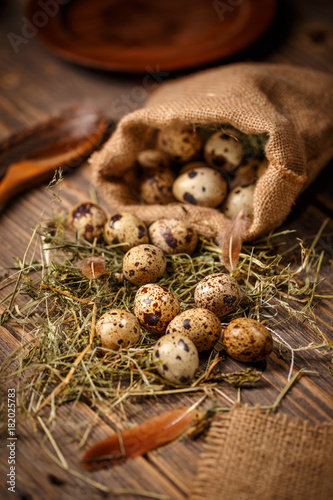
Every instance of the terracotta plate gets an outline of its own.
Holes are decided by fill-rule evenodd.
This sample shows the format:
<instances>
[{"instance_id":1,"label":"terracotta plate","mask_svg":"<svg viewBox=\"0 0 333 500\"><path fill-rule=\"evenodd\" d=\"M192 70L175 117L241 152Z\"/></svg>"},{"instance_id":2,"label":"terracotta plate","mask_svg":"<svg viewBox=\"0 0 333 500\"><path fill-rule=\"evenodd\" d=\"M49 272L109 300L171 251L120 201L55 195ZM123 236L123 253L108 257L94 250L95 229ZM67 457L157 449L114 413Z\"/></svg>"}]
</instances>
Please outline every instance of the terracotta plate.
<instances>
[{"instance_id":1,"label":"terracotta plate","mask_svg":"<svg viewBox=\"0 0 333 500\"><path fill-rule=\"evenodd\" d=\"M46 12L41 6L43 2L31 0L28 10L29 19L37 28L40 39L54 52L60 56L77 63L104 69L137 72L146 72L150 70L172 71L200 65L227 57L248 46L267 30L276 12L277 0L77 0L62 0L63 6L53 1L53 11Z\"/></svg>"}]
</instances>

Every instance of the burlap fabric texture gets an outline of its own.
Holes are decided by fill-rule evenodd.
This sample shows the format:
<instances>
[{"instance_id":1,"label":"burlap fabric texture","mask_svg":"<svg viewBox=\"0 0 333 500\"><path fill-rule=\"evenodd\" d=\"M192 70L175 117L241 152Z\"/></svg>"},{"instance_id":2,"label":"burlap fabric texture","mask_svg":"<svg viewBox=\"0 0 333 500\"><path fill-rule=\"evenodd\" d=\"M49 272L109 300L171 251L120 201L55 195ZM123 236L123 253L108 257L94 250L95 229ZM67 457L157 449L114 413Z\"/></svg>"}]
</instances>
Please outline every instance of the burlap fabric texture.
<instances>
[{"instance_id":1,"label":"burlap fabric texture","mask_svg":"<svg viewBox=\"0 0 333 500\"><path fill-rule=\"evenodd\" d=\"M221 416L214 421L208 434L205 449L201 456L190 500L327 500L333 497L333 426L329 424L312 425L308 422L292 419L286 416L276 416L244 407L246 408L236 408L229 413Z\"/></svg>"},{"instance_id":2,"label":"burlap fabric texture","mask_svg":"<svg viewBox=\"0 0 333 500\"><path fill-rule=\"evenodd\" d=\"M289 213L299 193L312 182L333 155L333 77L322 72L286 65L242 63L211 69L160 85L143 108L126 115L119 123L113 135L99 152L94 153L90 160L93 165L93 180L112 211L126 210L135 213L148 224L160 217L181 217L185 212L176 205L163 206L139 204L130 185L123 179L134 168L137 154L143 149L150 148L154 130L180 123L204 126L215 124L229 124L247 134L267 134L269 138L264 152L269 161L268 171L258 181L255 189L253 218L246 232L245 239L252 239L280 225ZM189 220L205 222L211 227L216 235L223 232L228 219L217 209L185 205Z\"/></svg>"}]
</instances>

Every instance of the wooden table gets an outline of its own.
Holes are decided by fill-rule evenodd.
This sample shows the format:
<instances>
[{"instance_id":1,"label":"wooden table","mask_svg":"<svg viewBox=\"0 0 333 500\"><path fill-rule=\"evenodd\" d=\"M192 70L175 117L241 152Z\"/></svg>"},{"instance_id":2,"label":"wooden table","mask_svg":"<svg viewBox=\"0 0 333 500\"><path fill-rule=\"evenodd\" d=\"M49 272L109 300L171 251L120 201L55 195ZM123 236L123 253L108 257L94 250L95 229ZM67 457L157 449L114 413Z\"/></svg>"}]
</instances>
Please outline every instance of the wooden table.
<instances>
[{"instance_id":1,"label":"wooden table","mask_svg":"<svg viewBox=\"0 0 333 500\"><path fill-rule=\"evenodd\" d=\"M85 101L92 102L104 109L107 115L116 120L122 115L142 105L135 96L140 95L132 89L142 86L143 76L99 72L72 65L58 59L46 51L35 38L20 46L18 54L14 53L7 36L9 32L21 33L24 2L6 1L1 13L0 135L5 138L11 134L37 124L62 108L74 103ZM296 64L333 73L333 4L324 0L296 0L282 3L282 8L275 24L265 38L232 60L262 60ZM183 439L113 469L93 473L89 477L111 489L126 488L163 494L178 500L187 498L197 470L199 456L205 439L193 441L188 438ZM22 500L37 499L85 499L116 498L116 496L86 483L80 478L65 471L52 460L44 449L54 451L42 428L34 429L28 420L17 423L17 472L15 497ZM297 235L309 244L327 216L329 221L319 242L328 253L319 275L327 280L323 289L333 291L332 245L333 225L333 188L330 164L307 192L303 194L283 227L297 230L296 234L285 241L291 245ZM297 352L295 366L310 369L319 373L302 377L280 405L280 412L315 422L333 422L332 369L329 356L325 361L315 353ZM22 256L31 235L31 227L42 215L48 216L51 211L49 194L43 186L19 197L8 205L0 217L0 274L12 265L14 256ZM98 417L87 401L81 401L72 413L70 404L62 405L58 410L57 424L52 428L52 433L70 467L82 474L78 461L82 453L78 445L87 427L93 423L87 443L92 444L108 435L110 426L113 430L117 421L117 412ZM273 402L286 380L288 365L276 352L270 357L263 381L253 389L242 391L242 403L265 404ZM66 208L88 197L91 189L89 165L84 165L65 178L61 195ZM169 408L188 404L193 398L175 396L145 400L127 415L131 424ZM1 327L0 360L21 344L22 333L13 322ZM333 316L331 299L323 299L317 308L318 328L332 341ZM306 343L319 340L306 324L298 325L290 321L285 333L290 342L297 346L301 336ZM5 483L8 470L6 442L2 440L1 454L1 499L13 498ZM223 389L228 397L236 399L236 391L231 387L223 385ZM117 498L142 498L134 495L121 495ZM4 297L6 290L1 290L0 299Z\"/></svg>"}]
</instances>

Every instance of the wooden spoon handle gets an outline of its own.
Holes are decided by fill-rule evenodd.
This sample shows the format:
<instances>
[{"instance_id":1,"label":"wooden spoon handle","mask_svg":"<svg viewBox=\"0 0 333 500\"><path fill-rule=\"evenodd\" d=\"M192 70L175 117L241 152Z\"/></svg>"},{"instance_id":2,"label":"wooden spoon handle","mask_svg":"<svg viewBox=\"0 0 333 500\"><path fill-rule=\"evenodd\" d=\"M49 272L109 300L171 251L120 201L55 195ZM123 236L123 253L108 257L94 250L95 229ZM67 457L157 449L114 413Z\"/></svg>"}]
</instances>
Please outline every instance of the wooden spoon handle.
<instances>
[{"instance_id":1,"label":"wooden spoon handle","mask_svg":"<svg viewBox=\"0 0 333 500\"><path fill-rule=\"evenodd\" d=\"M36 186L43 182L51 179L53 174L57 167L55 165L52 170L48 164L40 165L27 161L23 161L21 162L15 163L10 166L0 184L0 205L4 204L15 196Z\"/></svg>"},{"instance_id":2,"label":"wooden spoon handle","mask_svg":"<svg viewBox=\"0 0 333 500\"><path fill-rule=\"evenodd\" d=\"M29 157L21 161L13 163L9 166L0 184L0 205L4 204L12 198L22 192L37 186L41 183L50 180L54 174L55 170L60 167L64 170L76 166L81 163L94 148L100 143L107 128L107 124L106 120L101 119L93 132L85 137L80 137L66 142L51 144L39 150Z\"/></svg>"}]
</instances>

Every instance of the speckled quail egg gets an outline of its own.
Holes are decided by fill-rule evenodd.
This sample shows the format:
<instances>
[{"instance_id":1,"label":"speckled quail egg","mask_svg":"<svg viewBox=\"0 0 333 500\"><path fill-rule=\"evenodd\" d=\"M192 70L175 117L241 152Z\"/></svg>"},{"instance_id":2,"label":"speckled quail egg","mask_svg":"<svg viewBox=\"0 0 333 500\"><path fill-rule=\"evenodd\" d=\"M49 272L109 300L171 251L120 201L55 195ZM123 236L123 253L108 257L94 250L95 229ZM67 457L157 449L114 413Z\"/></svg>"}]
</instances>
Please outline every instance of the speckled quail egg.
<instances>
[{"instance_id":1,"label":"speckled quail egg","mask_svg":"<svg viewBox=\"0 0 333 500\"><path fill-rule=\"evenodd\" d=\"M235 176L230 180L229 185L229 189L232 190L240 186L246 186L253 183L257 180L257 174L260 163L260 160L251 160L239 166L235 172Z\"/></svg>"},{"instance_id":2,"label":"speckled quail egg","mask_svg":"<svg viewBox=\"0 0 333 500\"><path fill-rule=\"evenodd\" d=\"M243 187L253 183L260 177L263 175L266 170L268 162L266 160L260 161L262 160L253 159L247 163L239 166L237 170L236 169L236 174L229 184L229 189L232 190L239 186Z\"/></svg>"},{"instance_id":3,"label":"speckled quail egg","mask_svg":"<svg viewBox=\"0 0 333 500\"><path fill-rule=\"evenodd\" d=\"M135 246L141 244L148 243L149 240L147 228L143 221L134 215L128 212L121 212L110 216L104 227L104 239L109 244L121 244L121 250L126 251Z\"/></svg>"},{"instance_id":4,"label":"speckled quail egg","mask_svg":"<svg viewBox=\"0 0 333 500\"><path fill-rule=\"evenodd\" d=\"M223 332L223 346L229 356L239 361L246 362L257 362L266 358L273 351L273 344L272 335L266 327L254 319L246 318L236 318L230 322Z\"/></svg>"},{"instance_id":5,"label":"speckled quail egg","mask_svg":"<svg viewBox=\"0 0 333 500\"><path fill-rule=\"evenodd\" d=\"M182 167L179 171L179 175L180 175L191 170L204 167L205 168L209 168L207 164L205 162L199 161L194 161L192 162L186 163L186 164L182 166Z\"/></svg>"},{"instance_id":6,"label":"speckled quail egg","mask_svg":"<svg viewBox=\"0 0 333 500\"><path fill-rule=\"evenodd\" d=\"M243 150L242 143L234 136L228 134L224 131L220 131L213 134L206 143L204 149L204 157L208 165L223 171L232 171L240 165L243 157Z\"/></svg>"},{"instance_id":7,"label":"speckled quail egg","mask_svg":"<svg viewBox=\"0 0 333 500\"><path fill-rule=\"evenodd\" d=\"M220 337L221 331L221 323L218 317L209 310L201 308L195 308L193 309L189 309L176 316L169 324L166 331L166 334L180 334L190 339L195 345L199 352L210 349L216 344Z\"/></svg>"},{"instance_id":8,"label":"speckled quail egg","mask_svg":"<svg viewBox=\"0 0 333 500\"><path fill-rule=\"evenodd\" d=\"M266 159L264 159L264 160L260 162L257 172L257 178L258 178L262 177L265 173L268 167L269 163L270 162Z\"/></svg>"},{"instance_id":9,"label":"speckled quail egg","mask_svg":"<svg viewBox=\"0 0 333 500\"><path fill-rule=\"evenodd\" d=\"M240 298L240 290L236 280L228 274L222 273L215 273L207 276L200 281L195 288L194 297L196 306L200 308L204 308L209 310L219 317L223 317L231 312L235 309Z\"/></svg>"},{"instance_id":10,"label":"speckled quail egg","mask_svg":"<svg viewBox=\"0 0 333 500\"><path fill-rule=\"evenodd\" d=\"M179 334L170 334L160 338L154 347L152 354L152 358L158 372L164 379L173 384L186 384L192 380L199 365L199 359L198 352L193 342L186 336Z\"/></svg>"},{"instance_id":11,"label":"speckled quail egg","mask_svg":"<svg viewBox=\"0 0 333 500\"><path fill-rule=\"evenodd\" d=\"M149 235L151 242L162 250L165 254L174 254L183 253L192 254L196 247L198 239L197 232L184 221L173 219L168 219L162 218L154 222L149 228Z\"/></svg>"},{"instance_id":12,"label":"speckled quail egg","mask_svg":"<svg viewBox=\"0 0 333 500\"><path fill-rule=\"evenodd\" d=\"M145 327L150 333L164 333L170 321L179 313L180 309L179 302L172 292L167 289L166 287L155 284L148 284L143 286L137 291L134 302L134 313L138 319L141 325Z\"/></svg>"},{"instance_id":13,"label":"speckled quail egg","mask_svg":"<svg viewBox=\"0 0 333 500\"><path fill-rule=\"evenodd\" d=\"M229 135L235 139L239 140L240 141L247 137L244 133L237 129L236 129L230 125L223 125L220 131L218 132L222 132Z\"/></svg>"},{"instance_id":14,"label":"speckled quail egg","mask_svg":"<svg viewBox=\"0 0 333 500\"><path fill-rule=\"evenodd\" d=\"M72 208L68 216L68 227L77 233L79 238L81 238L91 242L96 238L100 238L103 234L104 226L107 219L106 215L103 209L98 205L89 201L87 202L79 203Z\"/></svg>"},{"instance_id":15,"label":"speckled quail egg","mask_svg":"<svg viewBox=\"0 0 333 500\"><path fill-rule=\"evenodd\" d=\"M170 165L170 161L166 155L166 154L161 151L157 149L148 149L140 152L137 157L137 161L141 167L146 168L168 168Z\"/></svg>"},{"instance_id":16,"label":"speckled quail egg","mask_svg":"<svg viewBox=\"0 0 333 500\"><path fill-rule=\"evenodd\" d=\"M172 190L176 199L181 202L186 202L195 205L206 207L216 207L222 203L227 193L227 184L224 178L214 169L201 167L203 168L197 168L180 175L174 182Z\"/></svg>"},{"instance_id":17,"label":"speckled quail egg","mask_svg":"<svg viewBox=\"0 0 333 500\"><path fill-rule=\"evenodd\" d=\"M142 285L148 283L154 283L162 276L166 268L166 260L163 251L159 248L153 245L147 244L141 244L130 249L125 255L123 261L123 274L127 280L136 285Z\"/></svg>"},{"instance_id":18,"label":"speckled quail egg","mask_svg":"<svg viewBox=\"0 0 333 500\"><path fill-rule=\"evenodd\" d=\"M137 343L140 337L140 327L138 319L131 313L122 309L112 309L101 316L101 317L96 324L96 333L100 336L102 347L106 349L116 350Z\"/></svg>"},{"instance_id":19,"label":"speckled quail egg","mask_svg":"<svg viewBox=\"0 0 333 500\"><path fill-rule=\"evenodd\" d=\"M203 140L197 131L191 126L183 124L184 125L172 126L168 127L159 131L157 139L157 146L162 152L166 153L171 160L177 163L186 163L199 157L203 144Z\"/></svg>"},{"instance_id":20,"label":"speckled quail egg","mask_svg":"<svg viewBox=\"0 0 333 500\"><path fill-rule=\"evenodd\" d=\"M250 216L253 212L253 200L255 188L254 184L250 185L236 188L231 191L226 198L222 208L223 213L229 218L231 218L238 214L242 210Z\"/></svg>"},{"instance_id":21,"label":"speckled quail egg","mask_svg":"<svg viewBox=\"0 0 333 500\"><path fill-rule=\"evenodd\" d=\"M175 201L172 191L172 186L175 179L175 173L170 169L160 168L158 169L146 169L143 175L140 185L140 195L143 201L148 204L160 204L164 205Z\"/></svg>"}]
</instances>

